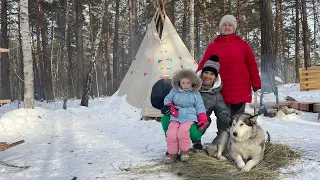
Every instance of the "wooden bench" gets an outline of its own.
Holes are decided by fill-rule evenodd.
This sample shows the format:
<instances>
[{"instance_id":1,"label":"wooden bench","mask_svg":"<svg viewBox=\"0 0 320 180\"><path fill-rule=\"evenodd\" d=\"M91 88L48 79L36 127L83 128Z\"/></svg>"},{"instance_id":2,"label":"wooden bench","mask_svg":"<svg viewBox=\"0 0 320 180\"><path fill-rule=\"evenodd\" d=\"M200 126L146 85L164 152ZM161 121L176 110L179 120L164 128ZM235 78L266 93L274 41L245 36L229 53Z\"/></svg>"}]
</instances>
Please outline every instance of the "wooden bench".
<instances>
[{"instance_id":1,"label":"wooden bench","mask_svg":"<svg viewBox=\"0 0 320 180\"><path fill-rule=\"evenodd\" d=\"M0 100L0 107L4 104L11 103L11 100L10 99L6 99L4 100Z\"/></svg>"}]
</instances>

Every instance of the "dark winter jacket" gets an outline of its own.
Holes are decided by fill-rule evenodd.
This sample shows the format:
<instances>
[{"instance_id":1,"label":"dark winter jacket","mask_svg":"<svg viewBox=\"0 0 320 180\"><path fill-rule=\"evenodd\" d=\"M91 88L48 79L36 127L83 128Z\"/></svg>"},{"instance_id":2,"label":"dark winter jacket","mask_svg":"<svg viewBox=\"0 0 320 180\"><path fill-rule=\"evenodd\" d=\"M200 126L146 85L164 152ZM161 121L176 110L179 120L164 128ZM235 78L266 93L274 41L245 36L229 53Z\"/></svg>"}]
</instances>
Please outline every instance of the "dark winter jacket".
<instances>
[{"instance_id":1,"label":"dark winter jacket","mask_svg":"<svg viewBox=\"0 0 320 180\"><path fill-rule=\"evenodd\" d=\"M258 69L256 61L253 53L247 42L243 40L236 34L225 36L218 35L215 39L208 47L205 53L203 58L198 67L197 71L200 71L203 67L205 63L209 60L211 55L218 55L219 58L220 68L219 74L220 73L223 84L224 85L221 92L223 96L224 100L226 104L236 104L240 103L251 102L252 98L252 92L251 88L261 88L261 84L260 77L258 73Z\"/></svg>"},{"instance_id":2,"label":"dark winter jacket","mask_svg":"<svg viewBox=\"0 0 320 180\"><path fill-rule=\"evenodd\" d=\"M219 131L223 131L227 129L228 129L231 124L231 118L230 113L225 103L221 93L220 92L221 89L223 85L222 84L221 79L219 74L213 86L210 91L205 91L203 92L202 93L200 89L200 93L203 99L206 110L206 112L209 123L211 123L211 120L210 115L211 115L213 111L214 113L217 118L217 128ZM201 71L197 73L201 75Z\"/></svg>"}]
</instances>

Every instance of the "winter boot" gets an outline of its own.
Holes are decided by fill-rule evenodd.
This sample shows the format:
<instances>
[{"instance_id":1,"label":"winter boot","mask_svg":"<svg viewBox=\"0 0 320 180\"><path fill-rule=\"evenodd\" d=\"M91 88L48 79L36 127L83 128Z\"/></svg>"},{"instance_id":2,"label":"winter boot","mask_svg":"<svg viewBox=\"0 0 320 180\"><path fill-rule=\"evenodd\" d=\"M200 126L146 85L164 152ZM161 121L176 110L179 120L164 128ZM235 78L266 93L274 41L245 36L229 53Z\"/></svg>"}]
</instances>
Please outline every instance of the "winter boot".
<instances>
[{"instance_id":1,"label":"winter boot","mask_svg":"<svg viewBox=\"0 0 320 180\"><path fill-rule=\"evenodd\" d=\"M176 154L168 154L165 159L164 162L165 164L169 164L174 163L177 159L178 155Z\"/></svg>"},{"instance_id":2,"label":"winter boot","mask_svg":"<svg viewBox=\"0 0 320 180\"><path fill-rule=\"evenodd\" d=\"M201 145L201 140L197 140L199 141L194 141L193 144L193 148L197 150L202 150L203 148L202 143Z\"/></svg>"},{"instance_id":3,"label":"winter boot","mask_svg":"<svg viewBox=\"0 0 320 180\"><path fill-rule=\"evenodd\" d=\"M184 162L188 161L190 159L189 154L189 152L187 151L181 151L180 155L181 153L181 161Z\"/></svg>"}]
</instances>

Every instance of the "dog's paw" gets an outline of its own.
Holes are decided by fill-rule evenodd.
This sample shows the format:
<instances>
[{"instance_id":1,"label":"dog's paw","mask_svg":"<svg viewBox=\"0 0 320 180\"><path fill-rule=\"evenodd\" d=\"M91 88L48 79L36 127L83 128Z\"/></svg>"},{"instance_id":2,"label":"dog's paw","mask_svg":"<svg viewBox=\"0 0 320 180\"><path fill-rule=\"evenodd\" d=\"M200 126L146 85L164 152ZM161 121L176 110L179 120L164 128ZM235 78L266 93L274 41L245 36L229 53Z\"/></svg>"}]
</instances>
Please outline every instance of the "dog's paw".
<instances>
[{"instance_id":1,"label":"dog's paw","mask_svg":"<svg viewBox=\"0 0 320 180\"><path fill-rule=\"evenodd\" d=\"M209 156L214 157L216 156L217 152L216 153L216 148L213 146L209 146L205 148L205 150L208 154Z\"/></svg>"},{"instance_id":2,"label":"dog's paw","mask_svg":"<svg viewBox=\"0 0 320 180\"><path fill-rule=\"evenodd\" d=\"M247 166L245 166L240 170L243 172L247 172L251 170L251 167Z\"/></svg>"},{"instance_id":3,"label":"dog's paw","mask_svg":"<svg viewBox=\"0 0 320 180\"><path fill-rule=\"evenodd\" d=\"M245 166L245 164L242 160L242 162L237 162L237 167L241 169Z\"/></svg>"},{"instance_id":4,"label":"dog's paw","mask_svg":"<svg viewBox=\"0 0 320 180\"><path fill-rule=\"evenodd\" d=\"M217 158L221 161L227 161L227 158L221 155L219 156L218 154Z\"/></svg>"}]
</instances>

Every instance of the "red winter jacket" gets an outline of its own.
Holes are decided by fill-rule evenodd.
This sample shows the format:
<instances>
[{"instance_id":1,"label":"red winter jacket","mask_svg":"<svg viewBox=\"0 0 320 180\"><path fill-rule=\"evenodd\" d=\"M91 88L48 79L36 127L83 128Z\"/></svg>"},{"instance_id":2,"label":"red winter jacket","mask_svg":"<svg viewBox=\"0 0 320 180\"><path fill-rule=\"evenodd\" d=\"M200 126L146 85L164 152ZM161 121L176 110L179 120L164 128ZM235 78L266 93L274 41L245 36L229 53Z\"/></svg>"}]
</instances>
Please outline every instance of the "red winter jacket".
<instances>
[{"instance_id":1,"label":"red winter jacket","mask_svg":"<svg viewBox=\"0 0 320 180\"><path fill-rule=\"evenodd\" d=\"M210 59L210 56L214 55L218 55L219 59L220 66L220 70L219 72L223 83L223 87L221 92L223 96L224 100L226 104L236 104L240 103L251 102L252 98L252 91L251 87L261 89L261 84L258 67L253 53L251 49L246 41L241 39L237 34L231 34L233 35L224 36L218 35L215 39L207 48L203 58L198 67L197 72L202 69L206 61Z\"/></svg>"}]
</instances>

